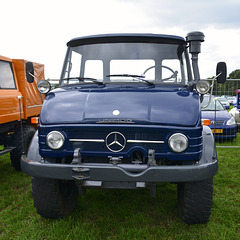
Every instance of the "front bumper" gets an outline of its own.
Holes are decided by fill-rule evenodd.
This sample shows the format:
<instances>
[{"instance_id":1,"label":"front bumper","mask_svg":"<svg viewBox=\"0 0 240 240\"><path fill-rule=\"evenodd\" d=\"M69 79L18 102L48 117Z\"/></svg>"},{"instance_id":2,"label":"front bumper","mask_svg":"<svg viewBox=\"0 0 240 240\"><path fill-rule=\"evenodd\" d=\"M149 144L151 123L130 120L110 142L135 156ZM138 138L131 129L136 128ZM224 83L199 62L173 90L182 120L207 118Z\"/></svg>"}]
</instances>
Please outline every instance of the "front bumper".
<instances>
[{"instance_id":1,"label":"front bumper","mask_svg":"<svg viewBox=\"0 0 240 240\"><path fill-rule=\"evenodd\" d=\"M56 164L33 161L22 155L21 164L23 172L34 177L43 178L49 178L67 180L91 181L114 182L149 182L153 183L160 182L188 182L204 180L214 176L218 170L218 164L217 160L201 164L201 161L196 165L168 166L153 166L133 164Z\"/></svg>"}]
</instances>

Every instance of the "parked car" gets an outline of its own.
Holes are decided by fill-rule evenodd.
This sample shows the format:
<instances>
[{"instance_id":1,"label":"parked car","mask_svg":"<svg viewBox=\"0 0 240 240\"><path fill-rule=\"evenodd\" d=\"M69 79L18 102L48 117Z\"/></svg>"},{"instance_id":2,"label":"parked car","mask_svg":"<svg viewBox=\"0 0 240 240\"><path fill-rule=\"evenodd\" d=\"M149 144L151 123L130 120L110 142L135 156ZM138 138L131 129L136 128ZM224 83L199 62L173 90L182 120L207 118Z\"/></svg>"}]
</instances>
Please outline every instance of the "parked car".
<instances>
[{"instance_id":1,"label":"parked car","mask_svg":"<svg viewBox=\"0 0 240 240\"><path fill-rule=\"evenodd\" d=\"M220 96L226 98L230 105L234 105L233 104L236 98L235 96L226 95L222 95L224 96Z\"/></svg>"},{"instance_id":2,"label":"parked car","mask_svg":"<svg viewBox=\"0 0 240 240\"><path fill-rule=\"evenodd\" d=\"M239 92L236 98L236 102L234 106L235 106L235 107L231 109L229 113L233 116L235 120L238 127L238 132L240 129L240 94Z\"/></svg>"},{"instance_id":3,"label":"parked car","mask_svg":"<svg viewBox=\"0 0 240 240\"><path fill-rule=\"evenodd\" d=\"M211 100L209 95L205 95L203 100L201 104L202 110L202 119L210 119L211 125L210 123L210 127L215 136L215 139L219 141L220 140L234 140L236 137L237 130L237 126L235 120L231 114L225 109L219 101L218 98L211 97Z\"/></svg>"},{"instance_id":4,"label":"parked car","mask_svg":"<svg viewBox=\"0 0 240 240\"><path fill-rule=\"evenodd\" d=\"M225 108L225 109L229 109L230 108L230 104L228 100L224 97L219 97L218 99L220 102Z\"/></svg>"},{"instance_id":5,"label":"parked car","mask_svg":"<svg viewBox=\"0 0 240 240\"><path fill-rule=\"evenodd\" d=\"M237 104L237 98L236 96L233 102L233 106L236 106Z\"/></svg>"}]
</instances>

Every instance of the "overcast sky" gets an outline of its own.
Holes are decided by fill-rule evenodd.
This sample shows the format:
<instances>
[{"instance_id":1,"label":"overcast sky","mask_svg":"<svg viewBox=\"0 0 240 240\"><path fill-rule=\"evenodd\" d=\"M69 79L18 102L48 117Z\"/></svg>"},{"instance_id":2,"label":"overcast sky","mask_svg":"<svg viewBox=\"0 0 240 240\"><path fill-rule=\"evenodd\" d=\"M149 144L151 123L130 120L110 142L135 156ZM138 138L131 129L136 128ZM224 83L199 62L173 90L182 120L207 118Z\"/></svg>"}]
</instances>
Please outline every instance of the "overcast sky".
<instances>
[{"instance_id":1,"label":"overcast sky","mask_svg":"<svg viewBox=\"0 0 240 240\"><path fill-rule=\"evenodd\" d=\"M45 64L45 78L59 78L66 50L66 43L73 38L88 35L110 33L150 33L179 35L186 38L187 33L193 31L202 31L205 35L205 41L202 45L202 52L199 57L200 72L201 78L211 77L215 75L217 61L226 61L228 69L228 75L233 71L240 68L240 0L176 0L43 0L39 1L33 0L9 0L7 1L1 1L0 16L1 27L0 48L0 55L6 56L10 58L18 58Z\"/></svg>"}]
</instances>

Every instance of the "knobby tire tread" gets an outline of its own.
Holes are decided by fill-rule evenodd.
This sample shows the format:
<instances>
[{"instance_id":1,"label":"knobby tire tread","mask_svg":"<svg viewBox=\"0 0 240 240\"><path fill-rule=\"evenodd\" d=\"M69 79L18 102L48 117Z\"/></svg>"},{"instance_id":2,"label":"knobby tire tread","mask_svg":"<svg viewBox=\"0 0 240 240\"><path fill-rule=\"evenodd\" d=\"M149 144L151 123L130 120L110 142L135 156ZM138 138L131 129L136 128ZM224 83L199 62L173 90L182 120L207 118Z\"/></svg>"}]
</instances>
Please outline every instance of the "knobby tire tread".
<instances>
[{"instance_id":1,"label":"knobby tire tread","mask_svg":"<svg viewBox=\"0 0 240 240\"><path fill-rule=\"evenodd\" d=\"M204 223L208 222L211 214L212 201L213 195L213 178L211 178L206 180L197 182L179 183L178 186L178 211L179 215L184 222L188 224L197 224Z\"/></svg>"},{"instance_id":2,"label":"knobby tire tread","mask_svg":"<svg viewBox=\"0 0 240 240\"><path fill-rule=\"evenodd\" d=\"M73 181L65 181L52 179L36 178L32 178L32 194L34 201L34 205L36 208L38 213L42 216L46 218L55 219L60 218L64 218L70 215L74 209L77 203L78 197L78 191L76 186ZM66 197L62 192L63 188L68 188L69 193Z\"/></svg>"}]
</instances>

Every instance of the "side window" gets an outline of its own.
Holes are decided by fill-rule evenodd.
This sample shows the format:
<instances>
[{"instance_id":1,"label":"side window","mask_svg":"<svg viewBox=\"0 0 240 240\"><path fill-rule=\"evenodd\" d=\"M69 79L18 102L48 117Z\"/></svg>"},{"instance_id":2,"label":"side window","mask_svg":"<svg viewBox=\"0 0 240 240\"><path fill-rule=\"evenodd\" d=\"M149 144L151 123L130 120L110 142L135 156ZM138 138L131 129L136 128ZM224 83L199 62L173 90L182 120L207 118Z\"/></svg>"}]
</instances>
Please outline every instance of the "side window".
<instances>
[{"instance_id":1,"label":"side window","mask_svg":"<svg viewBox=\"0 0 240 240\"><path fill-rule=\"evenodd\" d=\"M76 52L72 51L71 61L70 70L70 77L79 77L80 75L80 68L82 59L82 55Z\"/></svg>"},{"instance_id":2,"label":"side window","mask_svg":"<svg viewBox=\"0 0 240 240\"><path fill-rule=\"evenodd\" d=\"M96 78L97 79L101 81L103 80L103 62L100 60L87 60L85 64L85 68L84 77Z\"/></svg>"},{"instance_id":3,"label":"side window","mask_svg":"<svg viewBox=\"0 0 240 240\"><path fill-rule=\"evenodd\" d=\"M3 61L0 61L0 89L15 89L16 87L14 78L12 68L11 63Z\"/></svg>"}]
</instances>

